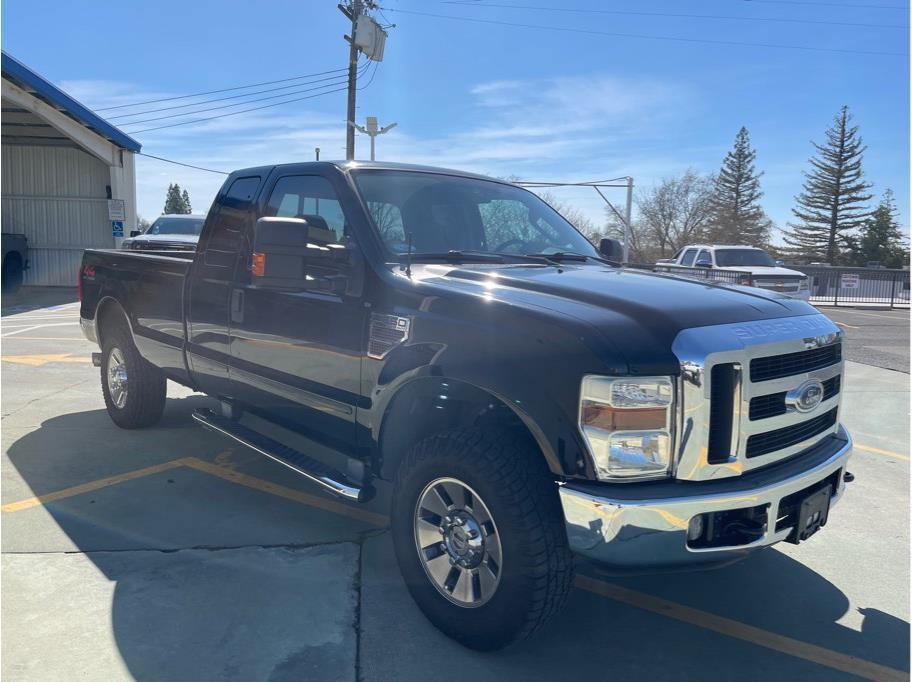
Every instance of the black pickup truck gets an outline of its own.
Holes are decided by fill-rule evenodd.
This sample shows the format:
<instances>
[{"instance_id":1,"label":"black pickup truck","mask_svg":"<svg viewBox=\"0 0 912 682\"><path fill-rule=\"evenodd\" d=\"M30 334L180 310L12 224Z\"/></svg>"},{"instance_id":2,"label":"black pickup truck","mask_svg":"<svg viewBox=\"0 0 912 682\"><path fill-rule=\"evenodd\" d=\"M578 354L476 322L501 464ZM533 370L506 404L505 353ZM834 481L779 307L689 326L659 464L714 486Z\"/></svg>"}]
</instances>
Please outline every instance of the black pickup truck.
<instances>
[{"instance_id":1,"label":"black pickup truck","mask_svg":"<svg viewBox=\"0 0 912 682\"><path fill-rule=\"evenodd\" d=\"M598 250L538 196L509 183L449 170L392 164L319 162L245 169L229 175L207 216L196 254L86 251L79 275L82 331L102 349L95 356L107 408L114 422L123 428L152 427L162 414L168 379L216 397L218 409L193 413L199 423L271 457L353 504L388 499L397 560L412 596L433 624L469 647L494 650L536 630L563 602L571 585L574 554L620 569L661 570L722 564L783 540L799 543L826 524L830 507L844 492L851 441L839 420L842 361L840 329L807 303L762 290L634 270L617 264L618 242L603 240Z\"/></svg>"}]
</instances>

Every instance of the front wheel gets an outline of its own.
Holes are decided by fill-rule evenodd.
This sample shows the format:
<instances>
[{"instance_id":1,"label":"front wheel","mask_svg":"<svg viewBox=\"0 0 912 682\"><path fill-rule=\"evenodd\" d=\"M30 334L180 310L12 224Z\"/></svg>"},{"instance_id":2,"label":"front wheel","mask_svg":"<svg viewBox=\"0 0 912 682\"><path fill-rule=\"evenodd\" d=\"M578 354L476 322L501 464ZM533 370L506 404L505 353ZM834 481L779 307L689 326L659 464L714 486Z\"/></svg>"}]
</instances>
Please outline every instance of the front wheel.
<instances>
[{"instance_id":1,"label":"front wheel","mask_svg":"<svg viewBox=\"0 0 912 682\"><path fill-rule=\"evenodd\" d=\"M410 593L423 612L437 628L468 647L481 650L495 650L532 634L564 604L572 581L572 563L555 483L534 443L526 434L507 431L463 429L435 435L417 444L402 462L396 479L392 515L392 531L398 563Z\"/></svg>"},{"instance_id":2,"label":"front wheel","mask_svg":"<svg viewBox=\"0 0 912 682\"><path fill-rule=\"evenodd\" d=\"M120 325L105 336L102 352L101 381L105 404L110 417L120 428L131 429L151 426L160 420L165 405L167 380L160 370L147 362L140 355L127 331Z\"/></svg>"}]
</instances>

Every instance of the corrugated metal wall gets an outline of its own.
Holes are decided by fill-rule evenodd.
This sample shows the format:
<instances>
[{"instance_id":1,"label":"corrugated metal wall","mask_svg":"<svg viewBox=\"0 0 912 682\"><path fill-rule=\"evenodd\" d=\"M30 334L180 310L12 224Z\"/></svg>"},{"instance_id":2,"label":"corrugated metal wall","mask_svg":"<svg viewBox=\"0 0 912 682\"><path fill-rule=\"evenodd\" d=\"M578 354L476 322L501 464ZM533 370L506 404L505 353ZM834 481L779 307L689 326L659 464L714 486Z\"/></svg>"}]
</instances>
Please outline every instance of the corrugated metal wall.
<instances>
[{"instance_id":1,"label":"corrugated metal wall","mask_svg":"<svg viewBox=\"0 0 912 682\"><path fill-rule=\"evenodd\" d=\"M80 149L64 147L3 144L2 149L2 226L3 232L22 232L28 236L30 269L25 276L25 284L38 285L74 286L83 248L113 248L114 244L107 212L106 186L110 184L110 173L107 165Z\"/></svg>"}]
</instances>

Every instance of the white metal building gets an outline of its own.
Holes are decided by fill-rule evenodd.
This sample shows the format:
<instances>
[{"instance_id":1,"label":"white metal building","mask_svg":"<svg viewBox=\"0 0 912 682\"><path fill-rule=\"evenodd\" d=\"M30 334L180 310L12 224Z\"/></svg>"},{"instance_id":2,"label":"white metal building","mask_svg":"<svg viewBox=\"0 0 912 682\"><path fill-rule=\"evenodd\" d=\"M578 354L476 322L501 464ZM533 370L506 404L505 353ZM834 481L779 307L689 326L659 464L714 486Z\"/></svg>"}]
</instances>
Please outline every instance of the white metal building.
<instances>
[{"instance_id":1,"label":"white metal building","mask_svg":"<svg viewBox=\"0 0 912 682\"><path fill-rule=\"evenodd\" d=\"M11 56L2 52L2 232L23 233L28 237L30 269L25 273L25 285L74 286L82 252L86 248L114 248L121 240L113 235L121 230L127 235L136 226L136 198L134 154L142 149L140 144Z\"/></svg>"}]
</instances>

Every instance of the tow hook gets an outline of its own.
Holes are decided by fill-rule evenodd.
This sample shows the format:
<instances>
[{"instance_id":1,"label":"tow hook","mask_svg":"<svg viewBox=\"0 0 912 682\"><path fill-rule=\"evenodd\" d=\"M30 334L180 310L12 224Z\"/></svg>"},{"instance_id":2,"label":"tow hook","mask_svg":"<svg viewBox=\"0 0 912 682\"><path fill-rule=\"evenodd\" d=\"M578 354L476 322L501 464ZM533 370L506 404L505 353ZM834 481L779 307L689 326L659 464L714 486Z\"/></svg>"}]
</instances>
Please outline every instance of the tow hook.
<instances>
[{"instance_id":1,"label":"tow hook","mask_svg":"<svg viewBox=\"0 0 912 682\"><path fill-rule=\"evenodd\" d=\"M102 363L102 353L98 352L92 352L91 357L92 363L94 367L101 367Z\"/></svg>"},{"instance_id":2,"label":"tow hook","mask_svg":"<svg viewBox=\"0 0 912 682\"><path fill-rule=\"evenodd\" d=\"M855 475L847 471L845 471L843 477L844 482L847 483L853 482L855 479Z\"/></svg>"}]
</instances>

